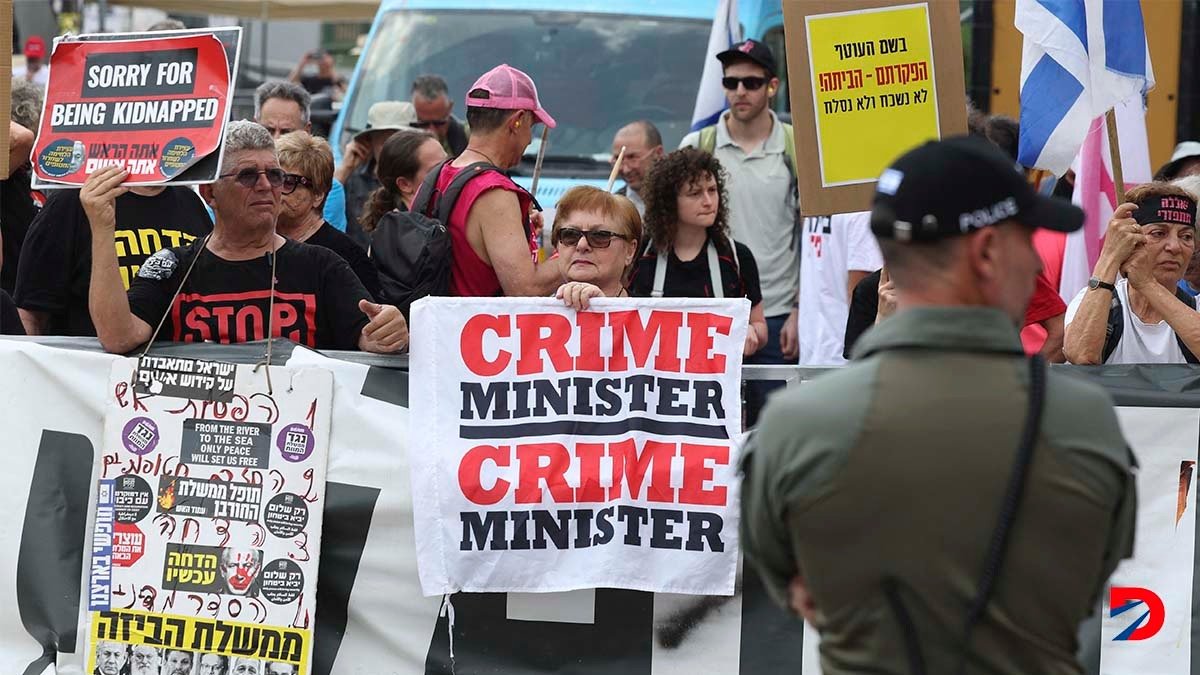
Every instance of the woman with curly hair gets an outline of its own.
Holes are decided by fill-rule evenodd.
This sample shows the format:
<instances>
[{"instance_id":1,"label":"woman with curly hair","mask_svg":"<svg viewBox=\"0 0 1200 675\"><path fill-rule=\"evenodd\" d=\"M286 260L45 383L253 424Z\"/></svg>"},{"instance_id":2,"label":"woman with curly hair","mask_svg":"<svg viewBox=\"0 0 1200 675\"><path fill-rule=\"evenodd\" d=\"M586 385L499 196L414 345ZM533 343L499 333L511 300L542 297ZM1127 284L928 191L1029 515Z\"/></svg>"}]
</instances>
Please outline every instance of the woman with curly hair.
<instances>
[{"instance_id":1,"label":"woman with curly hair","mask_svg":"<svg viewBox=\"0 0 1200 675\"><path fill-rule=\"evenodd\" d=\"M729 237L727 197L724 171L719 161L707 152L694 148L683 148L667 155L654 164L645 180L643 197L646 205L644 221L649 237L633 273L629 291L634 297L684 297L721 298L746 297L752 302L749 327L743 355L752 355L766 342L767 330L757 265L749 249Z\"/></svg>"}]
</instances>

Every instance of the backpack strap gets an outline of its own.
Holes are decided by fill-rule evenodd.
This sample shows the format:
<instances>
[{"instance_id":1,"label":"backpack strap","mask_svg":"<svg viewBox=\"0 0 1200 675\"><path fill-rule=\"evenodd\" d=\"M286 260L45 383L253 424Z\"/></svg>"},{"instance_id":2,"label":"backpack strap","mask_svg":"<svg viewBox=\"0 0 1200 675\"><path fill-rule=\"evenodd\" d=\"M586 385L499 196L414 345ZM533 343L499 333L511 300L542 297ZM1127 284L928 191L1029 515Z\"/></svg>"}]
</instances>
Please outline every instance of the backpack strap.
<instances>
[{"instance_id":1,"label":"backpack strap","mask_svg":"<svg viewBox=\"0 0 1200 675\"><path fill-rule=\"evenodd\" d=\"M651 297L660 298L664 296L664 291L667 263L668 265L668 254L660 251L657 256L654 282Z\"/></svg>"},{"instance_id":2,"label":"backpack strap","mask_svg":"<svg viewBox=\"0 0 1200 675\"><path fill-rule=\"evenodd\" d=\"M707 251L707 259L710 275L710 282L712 285L713 298L724 299L724 292L720 269L719 258L715 243L710 239L706 247Z\"/></svg>"},{"instance_id":3,"label":"backpack strap","mask_svg":"<svg viewBox=\"0 0 1200 675\"><path fill-rule=\"evenodd\" d=\"M1102 352L1101 363L1105 363L1115 350L1123 335L1124 324L1123 307L1119 297L1114 292L1106 328L1106 337ZM1186 363L1193 364L1200 364L1200 359L1189 349L1177 332L1175 337ZM1192 309L1196 310L1196 299L1181 289L1176 288L1176 297L1182 302Z\"/></svg>"},{"instance_id":4,"label":"backpack strap","mask_svg":"<svg viewBox=\"0 0 1200 675\"><path fill-rule=\"evenodd\" d=\"M1189 349L1185 344L1181 337L1176 332L1176 341L1187 363L1192 364L1200 363L1200 360ZM1175 294L1178 299L1192 309L1196 310L1196 299L1180 288L1176 287Z\"/></svg>"},{"instance_id":5,"label":"backpack strap","mask_svg":"<svg viewBox=\"0 0 1200 675\"><path fill-rule=\"evenodd\" d=\"M449 218L460 194L467 183L477 177L490 171L500 172L498 168L492 164L486 161L473 163L461 169L438 199L437 208L437 220L448 226Z\"/></svg>"},{"instance_id":6,"label":"backpack strap","mask_svg":"<svg viewBox=\"0 0 1200 675\"><path fill-rule=\"evenodd\" d=\"M453 159L446 159L430 170L422 182L409 208L410 211L428 216L428 207L436 191L436 185L442 170Z\"/></svg>"},{"instance_id":7,"label":"backpack strap","mask_svg":"<svg viewBox=\"0 0 1200 675\"><path fill-rule=\"evenodd\" d=\"M704 127L699 131L698 148L710 154L715 152L717 132L716 125L711 125ZM718 118L718 124L720 123Z\"/></svg>"}]
</instances>

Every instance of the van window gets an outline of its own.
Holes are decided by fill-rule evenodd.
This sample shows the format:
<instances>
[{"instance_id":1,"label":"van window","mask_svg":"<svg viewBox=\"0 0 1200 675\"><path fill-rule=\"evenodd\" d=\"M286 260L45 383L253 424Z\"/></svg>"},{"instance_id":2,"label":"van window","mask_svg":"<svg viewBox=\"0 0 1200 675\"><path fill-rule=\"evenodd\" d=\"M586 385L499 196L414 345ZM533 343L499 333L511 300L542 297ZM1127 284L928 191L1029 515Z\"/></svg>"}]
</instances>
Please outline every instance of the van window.
<instances>
[{"instance_id":1,"label":"van window","mask_svg":"<svg viewBox=\"0 0 1200 675\"><path fill-rule=\"evenodd\" d=\"M711 21L637 16L584 14L575 12L439 11L398 10L383 17L363 59L356 89L348 102L341 144L365 126L370 105L380 100L409 100L411 83L420 74L438 74L447 81L458 118L465 117L465 93L479 75L504 61L527 72L536 82L543 106L555 117L558 127L550 134L548 157L579 157L608 160L615 131L633 120L648 119L659 128L667 148L675 148L689 128Z\"/></svg>"}]
</instances>

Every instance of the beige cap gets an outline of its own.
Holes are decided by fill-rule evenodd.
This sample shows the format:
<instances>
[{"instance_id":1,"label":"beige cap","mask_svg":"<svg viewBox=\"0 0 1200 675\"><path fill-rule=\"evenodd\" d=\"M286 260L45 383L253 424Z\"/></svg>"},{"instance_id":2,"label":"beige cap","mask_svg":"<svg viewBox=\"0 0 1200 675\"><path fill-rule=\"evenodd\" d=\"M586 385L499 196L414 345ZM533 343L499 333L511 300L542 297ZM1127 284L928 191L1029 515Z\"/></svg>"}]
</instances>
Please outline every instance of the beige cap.
<instances>
[{"instance_id":1,"label":"beige cap","mask_svg":"<svg viewBox=\"0 0 1200 675\"><path fill-rule=\"evenodd\" d=\"M403 101L382 101L374 104L368 109L367 127L355 135L355 141L371 133L379 131L396 131L416 128L411 125L418 120L415 108L411 102Z\"/></svg>"}]
</instances>

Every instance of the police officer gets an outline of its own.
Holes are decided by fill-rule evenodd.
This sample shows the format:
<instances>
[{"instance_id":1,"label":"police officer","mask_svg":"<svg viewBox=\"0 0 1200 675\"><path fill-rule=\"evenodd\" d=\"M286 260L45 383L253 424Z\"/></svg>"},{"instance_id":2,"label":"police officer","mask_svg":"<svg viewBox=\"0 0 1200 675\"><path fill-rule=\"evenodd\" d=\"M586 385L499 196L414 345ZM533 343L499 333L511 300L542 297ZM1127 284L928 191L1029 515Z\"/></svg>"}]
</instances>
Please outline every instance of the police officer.
<instances>
[{"instance_id":1,"label":"police officer","mask_svg":"<svg viewBox=\"0 0 1200 675\"><path fill-rule=\"evenodd\" d=\"M1075 654L1077 631L1119 560L1131 554L1135 504L1132 456L1121 434L1109 396L1097 386L1049 372L1024 358L1018 330L1041 263L1030 241L1035 227L1071 232L1081 226L1084 214L1070 204L1035 194L1009 160L981 140L956 138L925 144L903 156L879 178L871 222L898 294L898 313L865 334L856 349L856 364L773 398L743 462L743 547L775 600L805 617L820 633L823 673L1081 673Z\"/></svg>"}]
</instances>

